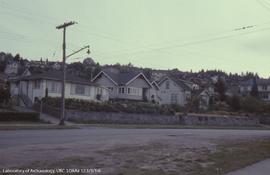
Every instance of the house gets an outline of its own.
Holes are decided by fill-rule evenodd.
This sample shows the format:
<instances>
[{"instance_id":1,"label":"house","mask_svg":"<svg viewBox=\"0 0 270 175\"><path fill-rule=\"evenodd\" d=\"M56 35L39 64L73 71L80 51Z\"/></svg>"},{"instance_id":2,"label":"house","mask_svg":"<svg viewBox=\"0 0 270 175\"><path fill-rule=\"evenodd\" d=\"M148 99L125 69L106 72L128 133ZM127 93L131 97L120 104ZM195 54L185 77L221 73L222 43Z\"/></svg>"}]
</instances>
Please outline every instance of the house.
<instances>
[{"instance_id":1,"label":"house","mask_svg":"<svg viewBox=\"0 0 270 175\"><path fill-rule=\"evenodd\" d=\"M191 96L192 86L193 88L192 83L186 84L187 82L180 79L176 78L172 76L166 76L160 80L158 84L160 90L159 95L161 99L160 103L163 104L176 104L182 106L186 105L188 101L188 100Z\"/></svg>"},{"instance_id":2,"label":"house","mask_svg":"<svg viewBox=\"0 0 270 175\"><path fill-rule=\"evenodd\" d=\"M12 97L19 97L20 104L27 105L25 106L30 106L38 99L45 97L47 92L49 97L61 97L61 93L62 71L49 70L51 71L47 71L33 72L32 73L25 71L21 76L14 78L10 79L11 85L11 89L10 89ZM72 74L67 73L66 77L65 98L72 98L93 101L107 101L109 97L109 93L108 89L101 87L96 84L89 81L90 80L83 79Z\"/></svg>"},{"instance_id":3,"label":"house","mask_svg":"<svg viewBox=\"0 0 270 175\"><path fill-rule=\"evenodd\" d=\"M203 89L204 88L200 89L194 90L192 92L192 95L198 98L199 102L199 108L205 110L207 110L209 106L210 100L212 96L211 97L211 92L209 92L209 90L207 88Z\"/></svg>"},{"instance_id":4,"label":"house","mask_svg":"<svg viewBox=\"0 0 270 175\"><path fill-rule=\"evenodd\" d=\"M98 73L92 80L92 82L96 83L110 90L109 95L110 100L119 100L150 101L151 99L150 90L153 88L151 83L150 82L143 73L139 72L129 71L124 72L117 69L107 69Z\"/></svg>"},{"instance_id":5,"label":"house","mask_svg":"<svg viewBox=\"0 0 270 175\"><path fill-rule=\"evenodd\" d=\"M160 93L160 88L157 82L156 81L152 81L151 86L152 84L152 88L150 90L150 96L149 100L153 103L160 104L161 99L160 96L159 91Z\"/></svg>"},{"instance_id":6,"label":"house","mask_svg":"<svg viewBox=\"0 0 270 175\"><path fill-rule=\"evenodd\" d=\"M237 85L231 85L227 88L226 92L226 96L232 97L235 96L239 96L240 94L240 87Z\"/></svg>"},{"instance_id":7,"label":"house","mask_svg":"<svg viewBox=\"0 0 270 175\"><path fill-rule=\"evenodd\" d=\"M253 87L254 83L256 83L258 88L259 96L261 99L267 102L270 102L270 79L261 79L257 78L255 79L251 79L247 81L242 82L239 84L240 88L240 93L242 96L246 96L249 95L252 89L252 85Z\"/></svg>"},{"instance_id":8,"label":"house","mask_svg":"<svg viewBox=\"0 0 270 175\"><path fill-rule=\"evenodd\" d=\"M6 75L10 75L15 74L16 75L18 73L19 67L20 66L19 63L20 62L12 61L7 64L5 69L4 72Z\"/></svg>"}]
</instances>

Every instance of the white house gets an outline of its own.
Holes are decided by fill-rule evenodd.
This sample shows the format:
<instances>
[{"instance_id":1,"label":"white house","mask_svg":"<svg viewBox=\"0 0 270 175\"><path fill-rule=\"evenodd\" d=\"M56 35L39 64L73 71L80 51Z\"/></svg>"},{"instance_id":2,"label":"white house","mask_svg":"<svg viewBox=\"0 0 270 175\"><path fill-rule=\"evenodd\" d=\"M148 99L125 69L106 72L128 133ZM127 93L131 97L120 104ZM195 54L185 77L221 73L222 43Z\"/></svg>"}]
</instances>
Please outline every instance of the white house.
<instances>
[{"instance_id":1,"label":"white house","mask_svg":"<svg viewBox=\"0 0 270 175\"><path fill-rule=\"evenodd\" d=\"M267 102L270 102L270 79L258 79L257 77L256 81L253 79L251 79L247 81L240 83L240 92L242 96L246 96L249 95L252 89L253 84L256 83L258 88L259 96L261 99Z\"/></svg>"},{"instance_id":2,"label":"white house","mask_svg":"<svg viewBox=\"0 0 270 175\"><path fill-rule=\"evenodd\" d=\"M153 86L152 85L143 73L137 73L132 71L128 72L122 72L118 70L104 70L100 72L92 79L93 82L98 84L110 90L109 94L109 98L112 100L124 100L145 101L150 101L153 94L151 94L150 89L152 91Z\"/></svg>"},{"instance_id":3,"label":"white house","mask_svg":"<svg viewBox=\"0 0 270 175\"><path fill-rule=\"evenodd\" d=\"M192 95L197 97L199 100L199 108L205 110L207 110L209 106L210 100L211 97L212 99L212 95L206 87L205 89L201 89L195 90L192 91Z\"/></svg>"},{"instance_id":4,"label":"white house","mask_svg":"<svg viewBox=\"0 0 270 175\"><path fill-rule=\"evenodd\" d=\"M7 64L5 69L4 72L7 76L8 75L15 74L15 76L18 72L19 67L19 63L15 61L13 61Z\"/></svg>"},{"instance_id":5,"label":"white house","mask_svg":"<svg viewBox=\"0 0 270 175\"><path fill-rule=\"evenodd\" d=\"M190 98L192 89L191 90L190 83L188 86L183 80L170 76L166 76L160 80L158 84L159 86L159 95L161 99L160 103L163 104L177 104L181 106L182 106L186 105L189 98Z\"/></svg>"},{"instance_id":6,"label":"white house","mask_svg":"<svg viewBox=\"0 0 270 175\"><path fill-rule=\"evenodd\" d=\"M61 86L62 72L60 71L51 70L43 72L35 73L31 73L29 76L29 72L25 72L22 76L12 79L10 79L11 85L11 95L14 96L20 97L20 101L24 103L25 105L30 106L38 99L45 97L47 91L49 97L61 97ZM107 101L109 98L109 93L108 89L101 87L96 84L89 81L73 75L67 73L66 77L65 98L72 98L93 101Z\"/></svg>"}]
</instances>

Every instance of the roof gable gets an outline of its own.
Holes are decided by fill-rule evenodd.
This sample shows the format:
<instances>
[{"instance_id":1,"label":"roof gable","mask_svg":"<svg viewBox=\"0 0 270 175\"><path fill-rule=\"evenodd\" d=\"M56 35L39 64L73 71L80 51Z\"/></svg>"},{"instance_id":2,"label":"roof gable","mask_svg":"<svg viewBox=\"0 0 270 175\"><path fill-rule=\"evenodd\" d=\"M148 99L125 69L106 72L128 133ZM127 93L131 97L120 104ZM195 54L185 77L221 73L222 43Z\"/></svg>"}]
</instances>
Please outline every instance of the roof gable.
<instances>
[{"instance_id":1,"label":"roof gable","mask_svg":"<svg viewBox=\"0 0 270 175\"><path fill-rule=\"evenodd\" d=\"M143 73L140 73L134 77L124 85L128 85L135 80L140 77L144 77L143 78L151 88L152 86L152 85L149 81L145 76Z\"/></svg>"},{"instance_id":2,"label":"roof gable","mask_svg":"<svg viewBox=\"0 0 270 175\"><path fill-rule=\"evenodd\" d=\"M162 78L161 81L158 82L159 87L162 83L163 83L168 79L174 82L180 87L186 91L191 91L191 88L187 85L183 82L185 81L169 76L171 77L168 76L166 76Z\"/></svg>"},{"instance_id":3,"label":"roof gable","mask_svg":"<svg viewBox=\"0 0 270 175\"><path fill-rule=\"evenodd\" d=\"M118 83L110 76L105 72L103 71L100 72L90 81L94 82L98 77L103 75L111 81L116 85L118 85Z\"/></svg>"}]
</instances>

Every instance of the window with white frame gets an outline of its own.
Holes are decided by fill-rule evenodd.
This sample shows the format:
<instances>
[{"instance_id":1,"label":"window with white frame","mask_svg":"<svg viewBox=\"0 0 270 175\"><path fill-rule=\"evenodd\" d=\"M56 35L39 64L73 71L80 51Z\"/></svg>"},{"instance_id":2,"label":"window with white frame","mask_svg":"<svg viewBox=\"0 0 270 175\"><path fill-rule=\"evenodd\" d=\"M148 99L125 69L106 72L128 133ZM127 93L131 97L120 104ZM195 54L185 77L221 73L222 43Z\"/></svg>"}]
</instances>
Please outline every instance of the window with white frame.
<instances>
[{"instance_id":1,"label":"window with white frame","mask_svg":"<svg viewBox=\"0 0 270 175\"><path fill-rule=\"evenodd\" d=\"M102 92L102 88L98 87L97 90L97 94L100 94L101 96Z\"/></svg>"},{"instance_id":2,"label":"window with white frame","mask_svg":"<svg viewBox=\"0 0 270 175\"><path fill-rule=\"evenodd\" d=\"M54 81L47 81L47 86L49 94L50 93L60 93L60 90L61 86L60 82Z\"/></svg>"},{"instance_id":3,"label":"window with white frame","mask_svg":"<svg viewBox=\"0 0 270 175\"><path fill-rule=\"evenodd\" d=\"M171 103L173 104L177 104L178 94L172 93L171 96Z\"/></svg>"},{"instance_id":4,"label":"window with white frame","mask_svg":"<svg viewBox=\"0 0 270 175\"><path fill-rule=\"evenodd\" d=\"M81 95L85 95L85 86L83 85L75 85L75 94Z\"/></svg>"},{"instance_id":5,"label":"window with white frame","mask_svg":"<svg viewBox=\"0 0 270 175\"><path fill-rule=\"evenodd\" d=\"M267 85L263 85L265 86L262 86L262 90L266 91L267 89Z\"/></svg>"},{"instance_id":6,"label":"window with white frame","mask_svg":"<svg viewBox=\"0 0 270 175\"><path fill-rule=\"evenodd\" d=\"M260 92L260 97L263 99L267 100L269 98L269 94L265 92L261 93Z\"/></svg>"},{"instance_id":7,"label":"window with white frame","mask_svg":"<svg viewBox=\"0 0 270 175\"><path fill-rule=\"evenodd\" d=\"M132 87L128 87L127 90L127 94L130 95L138 96L142 96L142 89L140 88Z\"/></svg>"},{"instance_id":8,"label":"window with white frame","mask_svg":"<svg viewBox=\"0 0 270 175\"><path fill-rule=\"evenodd\" d=\"M40 87L41 81L39 80L35 80L33 83L34 90L35 89L40 89Z\"/></svg>"},{"instance_id":9,"label":"window with white frame","mask_svg":"<svg viewBox=\"0 0 270 175\"><path fill-rule=\"evenodd\" d=\"M112 92L114 88L112 87L108 87L109 91L111 91Z\"/></svg>"},{"instance_id":10,"label":"window with white frame","mask_svg":"<svg viewBox=\"0 0 270 175\"><path fill-rule=\"evenodd\" d=\"M90 89L89 87L85 85L75 84L71 84L71 89L70 94L73 95L79 95L90 96Z\"/></svg>"},{"instance_id":11,"label":"window with white frame","mask_svg":"<svg viewBox=\"0 0 270 175\"><path fill-rule=\"evenodd\" d=\"M119 87L118 90L119 95L120 94L124 94L125 92L125 87Z\"/></svg>"}]
</instances>

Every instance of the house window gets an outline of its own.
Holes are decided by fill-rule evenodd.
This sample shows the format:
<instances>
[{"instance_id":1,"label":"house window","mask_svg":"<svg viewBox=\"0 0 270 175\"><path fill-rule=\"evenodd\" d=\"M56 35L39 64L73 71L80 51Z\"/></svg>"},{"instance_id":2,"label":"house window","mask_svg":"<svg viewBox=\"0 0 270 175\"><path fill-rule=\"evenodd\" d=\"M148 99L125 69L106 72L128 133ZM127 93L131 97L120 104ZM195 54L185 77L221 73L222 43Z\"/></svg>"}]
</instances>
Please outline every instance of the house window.
<instances>
[{"instance_id":1,"label":"house window","mask_svg":"<svg viewBox=\"0 0 270 175\"><path fill-rule=\"evenodd\" d=\"M35 80L34 83L34 89L40 89L40 84L41 84L40 80Z\"/></svg>"},{"instance_id":2,"label":"house window","mask_svg":"<svg viewBox=\"0 0 270 175\"><path fill-rule=\"evenodd\" d=\"M97 94L102 94L102 88L97 88Z\"/></svg>"},{"instance_id":3,"label":"house window","mask_svg":"<svg viewBox=\"0 0 270 175\"><path fill-rule=\"evenodd\" d=\"M269 98L268 93L261 93L260 96L262 99L267 100Z\"/></svg>"},{"instance_id":4,"label":"house window","mask_svg":"<svg viewBox=\"0 0 270 175\"><path fill-rule=\"evenodd\" d=\"M173 94L175 93L171 94L171 103L173 104L177 104L177 102L178 94Z\"/></svg>"},{"instance_id":5,"label":"house window","mask_svg":"<svg viewBox=\"0 0 270 175\"><path fill-rule=\"evenodd\" d=\"M48 91L48 92L53 93L59 93L60 91L61 84L59 82L55 81L49 81L47 85Z\"/></svg>"},{"instance_id":6,"label":"house window","mask_svg":"<svg viewBox=\"0 0 270 175\"><path fill-rule=\"evenodd\" d=\"M142 96L142 89L140 88L132 87L128 87L127 90L127 92L129 95Z\"/></svg>"},{"instance_id":7,"label":"house window","mask_svg":"<svg viewBox=\"0 0 270 175\"><path fill-rule=\"evenodd\" d=\"M75 88L75 94L81 95L85 95L85 86L83 85L76 85Z\"/></svg>"},{"instance_id":8,"label":"house window","mask_svg":"<svg viewBox=\"0 0 270 175\"><path fill-rule=\"evenodd\" d=\"M166 81L166 89L170 89L170 82L168 81Z\"/></svg>"},{"instance_id":9,"label":"house window","mask_svg":"<svg viewBox=\"0 0 270 175\"><path fill-rule=\"evenodd\" d=\"M109 91L113 91L113 87L108 87Z\"/></svg>"},{"instance_id":10,"label":"house window","mask_svg":"<svg viewBox=\"0 0 270 175\"><path fill-rule=\"evenodd\" d=\"M118 91L120 95L121 94L124 94L125 92L125 88L123 87L119 87Z\"/></svg>"},{"instance_id":11,"label":"house window","mask_svg":"<svg viewBox=\"0 0 270 175\"><path fill-rule=\"evenodd\" d=\"M75 84L71 84L70 94L73 95L81 95L90 96L90 87L83 85Z\"/></svg>"},{"instance_id":12,"label":"house window","mask_svg":"<svg viewBox=\"0 0 270 175\"><path fill-rule=\"evenodd\" d=\"M267 86L262 86L262 90L266 90L265 91L267 90Z\"/></svg>"}]
</instances>

